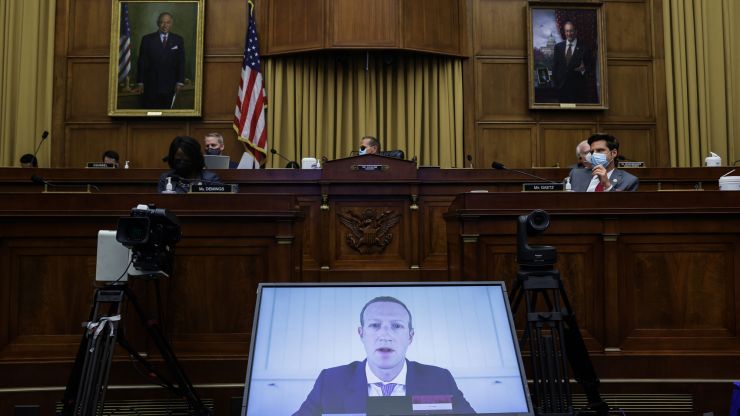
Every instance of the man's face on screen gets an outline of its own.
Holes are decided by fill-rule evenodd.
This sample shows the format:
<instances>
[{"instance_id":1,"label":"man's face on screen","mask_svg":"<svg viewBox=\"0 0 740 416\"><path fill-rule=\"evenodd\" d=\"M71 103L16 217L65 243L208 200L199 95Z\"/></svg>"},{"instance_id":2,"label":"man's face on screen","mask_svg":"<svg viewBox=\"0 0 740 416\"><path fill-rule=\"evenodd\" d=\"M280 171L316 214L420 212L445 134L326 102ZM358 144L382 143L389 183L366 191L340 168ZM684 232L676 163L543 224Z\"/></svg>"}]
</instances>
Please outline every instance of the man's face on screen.
<instances>
[{"instance_id":1,"label":"man's face on screen","mask_svg":"<svg viewBox=\"0 0 740 416\"><path fill-rule=\"evenodd\" d=\"M396 369L400 370L403 365L407 349L412 341L414 333L409 327L409 315L401 305L393 302L376 302L367 306L364 313L364 325L357 329L364 346L370 368L377 374L377 370L387 371Z\"/></svg>"}]
</instances>

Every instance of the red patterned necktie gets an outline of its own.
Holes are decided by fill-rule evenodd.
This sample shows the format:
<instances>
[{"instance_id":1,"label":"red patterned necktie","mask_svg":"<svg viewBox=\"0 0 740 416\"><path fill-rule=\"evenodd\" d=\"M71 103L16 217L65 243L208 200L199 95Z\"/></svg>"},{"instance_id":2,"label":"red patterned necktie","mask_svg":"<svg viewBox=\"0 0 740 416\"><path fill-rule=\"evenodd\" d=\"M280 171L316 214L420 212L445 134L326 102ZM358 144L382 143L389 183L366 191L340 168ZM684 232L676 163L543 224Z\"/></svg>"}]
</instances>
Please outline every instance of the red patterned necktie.
<instances>
[{"instance_id":1,"label":"red patterned necktie","mask_svg":"<svg viewBox=\"0 0 740 416\"><path fill-rule=\"evenodd\" d=\"M164 35L163 36L162 44L165 49L167 45L167 43L168 35L166 34Z\"/></svg>"},{"instance_id":2,"label":"red patterned necktie","mask_svg":"<svg viewBox=\"0 0 740 416\"><path fill-rule=\"evenodd\" d=\"M602 192L604 191L604 187L602 182L600 180L594 190L594 192Z\"/></svg>"}]
</instances>

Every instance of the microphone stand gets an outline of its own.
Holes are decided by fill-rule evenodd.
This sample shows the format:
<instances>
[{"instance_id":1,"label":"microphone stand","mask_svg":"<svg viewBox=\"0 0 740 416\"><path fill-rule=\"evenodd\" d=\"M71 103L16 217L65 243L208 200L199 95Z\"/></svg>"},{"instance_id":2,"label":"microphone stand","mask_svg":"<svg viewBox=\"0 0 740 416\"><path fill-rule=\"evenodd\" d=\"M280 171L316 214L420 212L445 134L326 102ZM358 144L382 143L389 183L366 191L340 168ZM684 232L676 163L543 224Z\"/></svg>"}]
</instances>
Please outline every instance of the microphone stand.
<instances>
[{"instance_id":1,"label":"microphone stand","mask_svg":"<svg viewBox=\"0 0 740 416\"><path fill-rule=\"evenodd\" d=\"M47 181L43 178L35 174L30 178L33 183L44 186L44 193L91 193L91 188L100 193L100 188L94 184L84 183L54 183ZM50 190L50 188L78 188L83 187L86 189L77 191L67 190L62 190L58 191Z\"/></svg>"},{"instance_id":2,"label":"microphone stand","mask_svg":"<svg viewBox=\"0 0 740 416\"><path fill-rule=\"evenodd\" d=\"M549 183L558 184L562 184L562 182L553 181L525 171L515 169L511 169L500 163L493 160L491 167L496 170L504 170L518 173L524 175Z\"/></svg>"},{"instance_id":3,"label":"microphone stand","mask_svg":"<svg viewBox=\"0 0 740 416\"><path fill-rule=\"evenodd\" d=\"M270 151L271 154L276 155L280 158L288 162L288 166L293 166L294 169L298 169L300 167L296 161L292 160L289 159L280 153L274 148L271 148Z\"/></svg>"}]
</instances>

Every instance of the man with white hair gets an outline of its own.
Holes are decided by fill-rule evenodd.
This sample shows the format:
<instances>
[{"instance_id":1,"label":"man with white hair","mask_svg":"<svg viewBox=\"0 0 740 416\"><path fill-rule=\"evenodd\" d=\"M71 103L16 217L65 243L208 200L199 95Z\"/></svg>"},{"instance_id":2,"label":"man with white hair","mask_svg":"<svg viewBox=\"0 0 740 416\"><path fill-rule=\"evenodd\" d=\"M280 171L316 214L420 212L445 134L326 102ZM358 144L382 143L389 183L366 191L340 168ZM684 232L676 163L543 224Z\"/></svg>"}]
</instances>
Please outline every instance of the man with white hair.
<instances>
[{"instance_id":1,"label":"man with white hair","mask_svg":"<svg viewBox=\"0 0 740 416\"><path fill-rule=\"evenodd\" d=\"M571 169L576 168L592 168L590 146L587 140L583 140L577 145L576 150L576 154L578 162L570 166Z\"/></svg>"}]
</instances>

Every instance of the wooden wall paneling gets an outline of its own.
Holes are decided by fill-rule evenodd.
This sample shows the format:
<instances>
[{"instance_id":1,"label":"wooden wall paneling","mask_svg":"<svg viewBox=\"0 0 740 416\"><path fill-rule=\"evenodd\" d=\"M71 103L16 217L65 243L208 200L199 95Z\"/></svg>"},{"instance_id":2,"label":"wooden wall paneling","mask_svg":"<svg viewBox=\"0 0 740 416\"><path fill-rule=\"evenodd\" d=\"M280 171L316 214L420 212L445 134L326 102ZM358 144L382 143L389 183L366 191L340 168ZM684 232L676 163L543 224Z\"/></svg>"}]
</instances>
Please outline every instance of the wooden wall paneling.
<instances>
[{"instance_id":1,"label":"wooden wall paneling","mask_svg":"<svg viewBox=\"0 0 740 416\"><path fill-rule=\"evenodd\" d=\"M207 57L204 63L203 104L202 112L204 120L215 121L213 120L233 122L237 95L240 79L242 58L232 57Z\"/></svg>"},{"instance_id":2,"label":"wooden wall paneling","mask_svg":"<svg viewBox=\"0 0 740 416\"><path fill-rule=\"evenodd\" d=\"M740 273L732 260L737 253L738 236L726 236L693 234L671 236L670 240L659 236L622 236L620 250L623 254L624 272L620 279L619 307L622 324L622 351L686 351L735 350L740 348L737 317L740 307L733 301L740 277Z\"/></svg>"},{"instance_id":3,"label":"wooden wall paneling","mask_svg":"<svg viewBox=\"0 0 740 416\"><path fill-rule=\"evenodd\" d=\"M447 269L447 244L446 225L443 215L446 213L453 198L448 196L430 196L424 198L423 204L420 204L421 210L419 217L420 233L420 266L424 269L432 268Z\"/></svg>"},{"instance_id":4,"label":"wooden wall paneling","mask_svg":"<svg viewBox=\"0 0 740 416\"><path fill-rule=\"evenodd\" d=\"M655 127L651 125L637 125L633 126L632 125L601 125L599 129L615 136L620 144L619 153L631 161L640 161L645 162L646 167L657 167L657 159L654 147L656 141L655 136ZM632 172L639 176L639 170Z\"/></svg>"},{"instance_id":5,"label":"wooden wall paneling","mask_svg":"<svg viewBox=\"0 0 740 416\"><path fill-rule=\"evenodd\" d=\"M656 133L655 137L656 165L658 166L667 167L671 166L670 157L670 150L667 115L667 86L665 81L666 75L663 33L664 33L662 0L654 0L650 16L651 28L653 35L651 44L653 52L653 77L655 81L655 94L654 94L656 114Z\"/></svg>"},{"instance_id":6,"label":"wooden wall paneling","mask_svg":"<svg viewBox=\"0 0 740 416\"><path fill-rule=\"evenodd\" d=\"M69 48L68 53L72 56L91 56L108 57L109 53L111 27L112 1L86 0L75 0L70 2L72 6L69 18L70 23L69 28Z\"/></svg>"},{"instance_id":7,"label":"wooden wall paneling","mask_svg":"<svg viewBox=\"0 0 740 416\"><path fill-rule=\"evenodd\" d=\"M5 240L3 247L9 260L2 273L9 292L9 301L4 307L8 312L5 345L0 346L0 354L4 359L65 358L74 357L82 334L80 323L87 319L93 291L90 282L94 280L95 260L95 248L93 239L67 239L63 240L47 239L31 241L27 238Z\"/></svg>"},{"instance_id":8,"label":"wooden wall paneling","mask_svg":"<svg viewBox=\"0 0 740 416\"><path fill-rule=\"evenodd\" d=\"M199 239L178 245L174 277L167 282L168 310L170 321L168 328L179 355L248 355L253 318L256 302L256 289L259 282L272 281L267 260L270 241L240 242L236 239ZM177 270L187 271L178 275Z\"/></svg>"},{"instance_id":9,"label":"wooden wall paneling","mask_svg":"<svg viewBox=\"0 0 740 416\"><path fill-rule=\"evenodd\" d=\"M169 169L168 164L161 159L168 154L170 144L175 137L188 134L188 126L177 122L160 122L134 123L128 123L128 135L129 139L128 152L131 156L131 162L134 166L146 168L154 168Z\"/></svg>"},{"instance_id":10,"label":"wooden wall paneling","mask_svg":"<svg viewBox=\"0 0 740 416\"><path fill-rule=\"evenodd\" d=\"M108 92L108 62L107 58L70 58L67 63L67 73L68 79L65 86L66 92L66 113L65 122L106 122L110 120L107 114Z\"/></svg>"},{"instance_id":11,"label":"wooden wall paneling","mask_svg":"<svg viewBox=\"0 0 740 416\"><path fill-rule=\"evenodd\" d=\"M85 167L87 162L98 162L102 161L102 155L105 150L114 150L119 152L121 165L127 160L131 160L127 142L125 125L121 123L98 123L96 124L67 124L64 141L66 158L66 165L81 168Z\"/></svg>"},{"instance_id":12,"label":"wooden wall paneling","mask_svg":"<svg viewBox=\"0 0 740 416\"><path fill-rule=\"evenodd\" d=\"M511 168L531 168L534 160L537 132L536 126L532 124L523 124L519 125L511 124L487 124L478 126L477 135L478 139L476 166L487 169L493 161L497 161Z\"/></svg>"},{"instance_id":13,"label":"wooden wall paneling","mask_svg":"<svg viewBox=\"0 0 740 416\"><path fill-rule=\"evenodd\" d=\"M267 37L262 37L268 40L263 47L264 55L277 53L294 52L324 48L326 22L324 4L324 0L270 0L267 4L269 9L269 25L266 29Z\"/></svg>"},{"instance_id":14,"label":"wooden wall paneling","mask_svg":"<svg viewBox=\"0 0 740 416\"><path fill-rule=\"evenodd\" d=\"M328 47L400 47L400 8L397 0L330 0L329 5L329 16L330 22Z\"/></svg>"},{"instance_id":15,"label":"wooden wall paneling","mask_svg":"<svg viewBox=\"0 0 740 416\"><path fill-rule=\"evenodd\" d=\"M611 122L622 122L626 123L637 122L656 123L656 118L654 92L655 94L652 63L648 60L633 61L619 60L609 60L608 65L609 82L608 86L609 92L609 109L604 111L602 121Z\"/></svg>"},{"instance_id":16,"label":"wooden wall paneling","mask_svg":"<svg viewBox=\"0 0 740 416\"><path fill-rule=\"evenodd\" d=\"M527 1L521 0L476 0L474 8L474 53L479 56L497 56L526 57L527 52L526 13Z\"/></svg>"},{"instance_id":17,"label":"wooden wall paneling","mask_svg":"<svg viewBox=\"0 0 740 416\"><path fill-rule=\"evenodd\" d=\"M298 198L298 203L304 216L302 243L303 246L302 263L303 270L318 270L321 266L322 255L321 248L326 243L325 239L327 236L325 231L321 226L321 212L320 207L321 201L319 196L308 196Z\"/></svg>"},{"instance_id":18,"label":"wooden wall paneling","mask_svg":"<svg viewBox=\"0 0 740 416\"><path fill-rule=\"evenodd\" d=\"M622 57L637 58L650 58L652 54L651 14L649 9L652 2L648 1L609 1L604 4L605 21L607 41L607 57L612 58Z\"/></svg>"},{"instance_id":19,"label":"wooden wall paneling","mask_svg":"<svg viewBox=\"0 0 740 416\"><path fill-rule=\"evenodd\" d=\"M480 59L476 61L476 81L477 85L476 92L476 118L477 122L488 121L533 121L533 114L528 110L527 67L526 59Z\"/></svg>"},{"instance_id":20,"label":"wooden wall paneling","mask_svg":"<svg viewBox=\"0 0 740 416\"><path fill-rule=\"evenodd\" d=\"M576 152L576 146L596 131L596 125L574 125L570 124L558 125L540 124L540 154L543 158L541 165L549 167L556 166L564 168L577 163Z\"/></svg>"},{"instance_id":21,"label":"wooden wall paneling","mask_svg":"<svg viewBox=\"0 0 740 416\"><path fill-rule=\"evenodd\" d=\"M460 0L402 0L403 41L401 45L404 49L412 49L453 54L459 55L463 53L462 48L462 41L464 34L464 15L461 15L461 8L464 12L464 2Z\"/></svg>"},{"instance_id":22,"label":"wooden wall paneling","mask_svg":"<svg viewBox=\"0 0 740 416\"><path fill-rule=\"evenodd\" d=\"M214 55L235 55L241 57L244 51L245 34L247 26L247 2L240 0L219 0L205 2L204 43L204 52L205 56ZM260 1L255 1L255 17L268 13L267 5ZM268 26L260 24L261 20L257 22L258 37L261 44L267 38L262 35L268 33Z\"/></svg>"}]
</instances>

